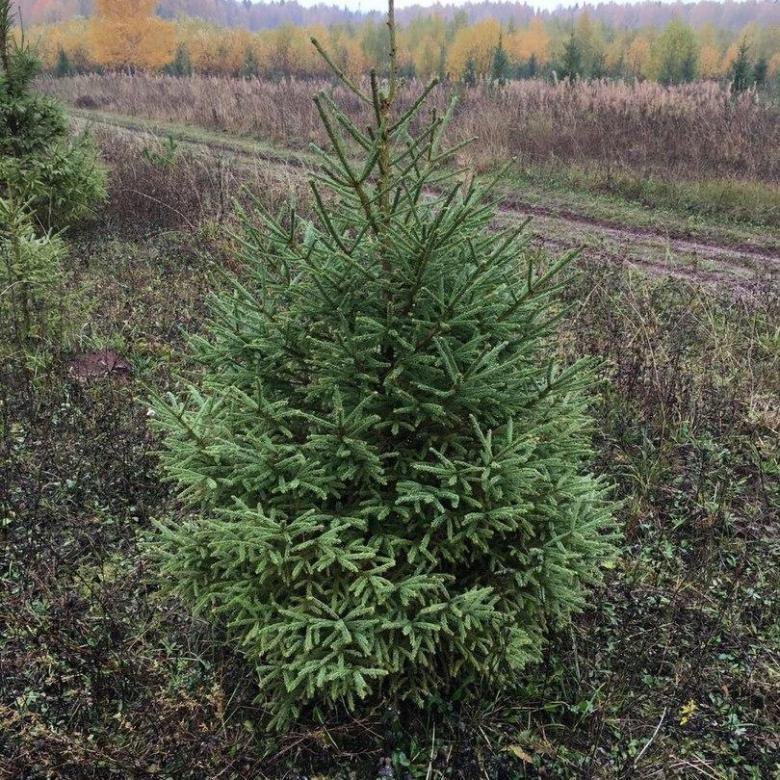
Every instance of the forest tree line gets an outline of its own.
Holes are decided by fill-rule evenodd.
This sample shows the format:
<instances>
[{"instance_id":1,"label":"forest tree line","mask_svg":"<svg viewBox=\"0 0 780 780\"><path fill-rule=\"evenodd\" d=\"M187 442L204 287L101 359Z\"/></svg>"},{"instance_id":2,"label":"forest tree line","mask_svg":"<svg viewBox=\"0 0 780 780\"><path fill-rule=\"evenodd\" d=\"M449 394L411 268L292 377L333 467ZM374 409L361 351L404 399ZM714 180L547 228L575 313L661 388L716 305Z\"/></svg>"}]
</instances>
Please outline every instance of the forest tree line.
<instances>
[{"instance_id":1,"label":"forest tree line","mask_svg":"<svg viewBox=\"0 0 780 780\"><path fill-rule=\"evenodd\" d=\"M697 28L678 17L661 27L619 28L599 20L587 8L568 18L536 16L525 22L487 18L471 24L466 9L452 15L436 14L414 18L398 30L399 62L405 76L436 77L474 83L483 79L500 81L541 76L580 78L623 78L655 80L667 84L703 79L732 79L740 88L776 80L780 71L780 25L760 25L752 21L734 32L707 24ZM218 26L197 18L162 19L157 13L157 0L95 0L94 15L30 28L26 34L36 45L46 70L58 76L101 70L124 69L165 72L174 75L202 74L276 78L283 77L314 78L327 76L327 68L309 41L314 36L323 42L344 71L356 77L373 68L381 72L386 66L387 46L385 26L371 19L355 24L297 26L289 25L253 32L246 28Z\"/></svg>"}]
</instances>

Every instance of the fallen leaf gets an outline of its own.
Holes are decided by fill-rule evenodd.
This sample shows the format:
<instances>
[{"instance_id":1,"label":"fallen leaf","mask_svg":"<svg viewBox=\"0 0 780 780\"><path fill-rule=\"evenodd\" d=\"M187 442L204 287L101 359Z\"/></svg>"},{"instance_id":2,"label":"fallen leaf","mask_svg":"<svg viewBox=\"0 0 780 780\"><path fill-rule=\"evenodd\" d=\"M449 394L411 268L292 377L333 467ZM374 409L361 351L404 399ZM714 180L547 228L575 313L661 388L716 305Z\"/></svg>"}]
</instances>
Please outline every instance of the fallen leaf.
<instances>
[{"instance_id":1,"label":"fallen leaf","mask_svg":"<svg viewBox=\"0 0 780 780\"><path fill-rule=\"evenodd\" d=\"M533 759L521 746L517 745L509 745L506 749L506 751L510 752L516 757L527 763L533 763Z\"/></svg>"}]
</instances>

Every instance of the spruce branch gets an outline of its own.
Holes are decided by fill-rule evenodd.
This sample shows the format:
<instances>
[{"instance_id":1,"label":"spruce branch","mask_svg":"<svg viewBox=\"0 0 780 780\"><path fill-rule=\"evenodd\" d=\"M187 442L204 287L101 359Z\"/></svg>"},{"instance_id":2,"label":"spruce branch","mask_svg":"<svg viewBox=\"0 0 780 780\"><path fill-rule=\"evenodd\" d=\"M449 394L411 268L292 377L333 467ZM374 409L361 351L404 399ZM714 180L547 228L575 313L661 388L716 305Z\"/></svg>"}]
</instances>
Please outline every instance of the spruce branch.
<instances>
[{"instance_id":1,"label":"spruce branch","mask_svg":"<svg viewBox=\"0 0 780 780\"><path fill-rule=\"evenodd\" d=\"M340 80L360 99L364 102L370 105L371 101L336 63L330 57L327 52L320 44L316 38L312 36L311 41L317 51Z\"/></svg>"}]
</instances>

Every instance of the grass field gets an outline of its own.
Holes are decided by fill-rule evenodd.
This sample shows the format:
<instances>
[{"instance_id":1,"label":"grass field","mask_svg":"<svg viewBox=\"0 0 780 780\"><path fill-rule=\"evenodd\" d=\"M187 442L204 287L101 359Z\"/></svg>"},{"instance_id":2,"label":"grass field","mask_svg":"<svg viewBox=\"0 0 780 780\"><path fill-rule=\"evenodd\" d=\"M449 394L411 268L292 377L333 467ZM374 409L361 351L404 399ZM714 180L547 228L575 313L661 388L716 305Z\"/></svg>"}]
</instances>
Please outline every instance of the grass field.
<instances>
[{"instance_id":1,"label":"grass field","mask_svg":"<svg viewBox=\"0 0 780 780\"><path fill-rule=\"evenodd\" d=\"M488 87L462 91L451 134L455 141L478 137L479 142L464 149L462 162L483 171L515 159L515 170L522 178L619 198L652 208L669 208L694 219L716 218L776 227L780 224L780 203L776 184L780 176L776 151L780 145L778 111L772 98L747 95L734 102L722 85L703 83L666 89L653 84L584 83L554 87L541 80L512 83L502 90ZM281 84L200 77L188 79L135 77L108 74L42 81L43 89L72 105L149 120L181 122L210 131L261 141L304 153L311 142L322 143L326 140L310 97L319 89L327 89L359 121L365 121L363 110L346 91L324 82L294 82ZM443 112L453 92L452 86L440 86L432 95L433 109ZM403 104L410 104L420 85L412 83L402 93Z\"/></svg>"},{"instance_id":2,"label":"grass field","mask_svg":"<svg viewBox=\"0 0 780 780\"><path fill-rule=\"evenodd\" d=\"M68 288L77 296L75 338L61 347L52 366L22 371L0 366L0 778L374 778L380 757L392 757L397 778L770 778L780 773L780 616L777 605L780 564L780 319L776 149L766 139L778 130L775 114L762 115L764 138L746 137L754 161L712 177L682 149L683 168L648 178L636 167L543 154L511 168L500 188L502 222L535 217L527 231L540 263L569 247L583 248L561 300L567 306L557 350L565 361L591 354L599 359L600 396L594 402L599 469L617 484L623 554L572 630L552 637L544 662L521 675L514 690L470 700L431 701L429 716L379 705L358 720L336 711L327 722L303 720L284 736L271 736L260 724L251 669L225 645L222 629L195 620L175 601L163 595L146 547L155 520L179 511L170 489L160 478L145 399L152 390L175 388L174 376L198 370L189 361L183 333L202 329L211 292L221 284L218 268L239 273L234 199L248 205L251 194L273 209L292 197L307 211L306 171L313 165L301 136L236 127L140 103L131 110L112 81L75 80L46 86L74 103L73 125L90 127L111 169L109 204L92 224L69 232ZM98 372L85 371L89 356L106 350L114 362ZM467 161L492 170L493 154Z\"/></svg>"}]
</instances>

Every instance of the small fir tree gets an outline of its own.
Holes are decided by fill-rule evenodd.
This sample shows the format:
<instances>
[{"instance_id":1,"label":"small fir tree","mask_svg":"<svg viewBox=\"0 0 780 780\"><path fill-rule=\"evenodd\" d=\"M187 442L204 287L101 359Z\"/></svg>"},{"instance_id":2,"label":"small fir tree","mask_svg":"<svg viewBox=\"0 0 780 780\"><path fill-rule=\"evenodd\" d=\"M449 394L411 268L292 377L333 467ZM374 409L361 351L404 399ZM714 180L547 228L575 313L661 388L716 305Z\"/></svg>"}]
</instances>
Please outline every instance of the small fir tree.
<instances>
[{"instance_id":1,"label":"small fir tree","mask_svg":"<svg viewBox=\"0 0 780 780\"><path fill-rule=\"evenodd\" d=\"M565 79L574 80L582 74L582 53L573 30L570 36L564 47L563 55L561 63L560 78Z\"/></svg>"},{"instance_id":2,"label":"small fir tree","mask_svg":"<svg viewBox=\"0 0 780 780\"><path fill-rule=\"evenodd\" d=\"M475 60L473 58L469 57L466 62L463 73L462 80L465 86L471 88L476 86L478 78L476 64Z\"/></svg>"},{"instance_id":3,"label":"small fir tree","mask_svg":"<svg viewBox=\"0 0 780 780\"><path fill-rule=\"evenodd\" d=\"M374 696L418 702L479 681L495 686L512 683L523 666L540 658L547 629L566 622L586 602L582 586L595 581L611 546L604 533L611 520L606 485L585 471L591 454L585 389L593 380L587 364L556 367L550 343L559 314L552 300L570 256L537 273L520 227L494 232L490 188L462 184L444 165L458 150L442 148L448 118L434 115L412 136L428 89L407 111L398 110L393 1L389 13L391 64L386 85L372 73L368 95L334 66L343 81L372 112L373 127L360 129L323 93L314 99L332 147L312 182L316 219L308 222L291 209L279 218L260 212L260 227L247 220L244 275L214 301L212 326L191 344L203 371L184 396L157 400L155 421L164 435L163 462L192 517L161 524L160 551L173 588L202 614L220 619L257 671L274 726L281 726L307 705L326 706Z\"/></svg>"},{"instance_id":4,"label":"small fir tree","mask_svg":"<svg viewBox=\"0 0 780 780\"><path fill-rule=\"evenodd\" d=\"M62 262L65 255L65 246L59 238L50 234L37 237L28 211L21 203L0 198L0 362L14 363L20 358L29 364L40 365L46 355L64 343L64 298Z\"/></svg>"},{"instance_id":5,"label":"small fir tree","mask_svg":"<svg viewBox=\"0 0 780 780\"><path fill-rule=\"evenodd\" d=\"M242 66L241 75L243 78L250 79L258 78L260 74L260 64L255 51L253 47L248 46L245 51L244 61Z\"/></svg>"},{"instance_id":6,"label":"small fir tree","mask_svg":"<svg viewBox=\"0 0 780 780\"><path fill-rule=\"evenodd\" d=\"M27 204L38 223L44 227L65 225L90 213L93 207L105 197L105 174L97 162L96 152L86 137L70 141L65 114L56 102L31 90L31 83L41 67L23 39L18 43L13 36L13 19L11 0L0 0L0 197Z\"/></svg>"},{"instance_id":7,"label":"small fir tree","mask_svg":"<svg viewBox=\"0 0 780 780\"><path fill-rule=\"evenodd\" d=\"M73 75L73 69L69 58L63 47L59 47L57 59L54 70L55 77L61 78Z\"/></svg>"},{"instance_id":8,"label":"small fir tree","mask_svg":"<svg viewBox=\"0 0 780 780\"><path fill-rule=\"evenodd\" d=\"M502 36L500 34L498 44L494 52L491 65L491 80L501 86L505 85L510 71L510 64L508 56L503 44Z\"/></svg>"},{"instance_id":9,"label":"small fir tree","mask_svg":"<svg viewBox=\"0 0 780 780\"><path fill-rule=\"evenodd\" d=\"M178 77L187 77L192 75L193 70L188 47L185 43L181 43L177 46L173 62L166 68L167 74Z\"/></svg>"},{"instance_id":10,"label":"small fir tree","mask_svg":"<svg viewBox=\"0 0 780 780\"><path fill-rule=\"evenodd\" d=\"M605 77L606 73L606 69L605 58L603 54L599 53L592 57L591 67L590 67L588 76L592 79L601 79Z\"/></svg>"},{"instance_id":11,"label":"small fir tree","mask_svg":"<svg viewBox=\"0 0 780 780\"><path fill-rule=\"evenodd\" d=\"M753 71L748 54L749 50L749 45L746 39L743 38L737 50L737 55L730 69L731 83L731 88L732 94L738 95L750 88L752 81Z\"/></svg>"},{"instance_id":12,"label":"small fir tree","mask_svg":"<svg viewBox=\"0 0 780 780\"><path fill-rule=\"evenodd\" d=\"M766 85L768 73L768 63L766 57L760 57L756 62L753 69L753 81L757 88L762 88Z\"/></svg>"},{"instance_id":13,"label":"small fir tree","mask_svg":"<svg viewBox=\"0 0 780 780\"><path fill-rule=\"evenodd\" d=\"M525 77L532 79L538 75L539 71L539 65L536 56L533 52L527 62Z\"/></svg>"}]
</instances>

